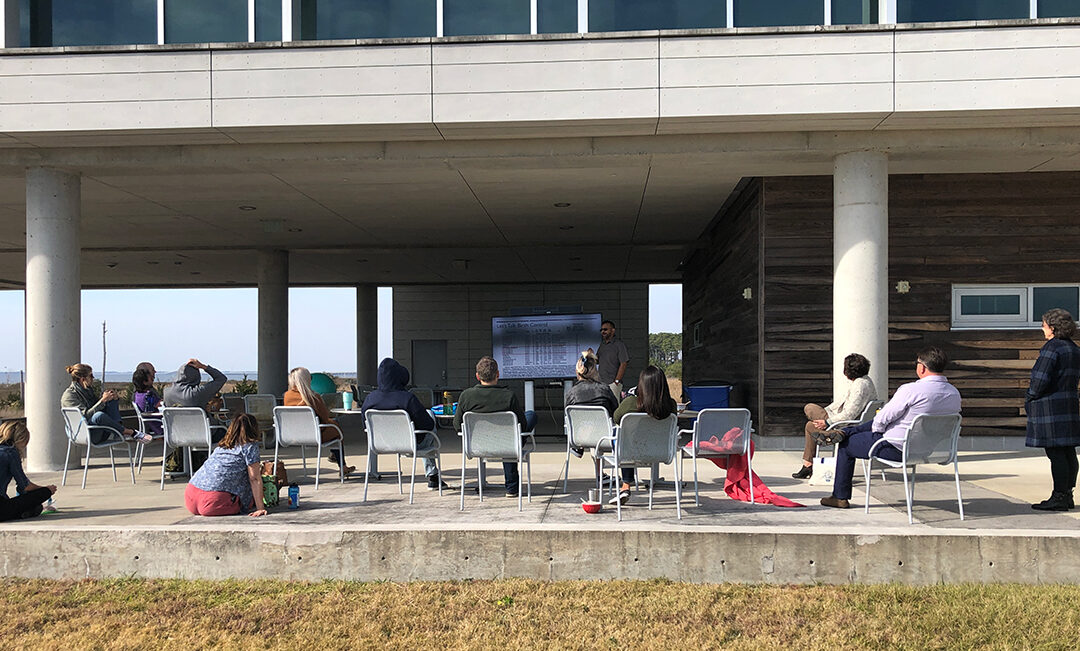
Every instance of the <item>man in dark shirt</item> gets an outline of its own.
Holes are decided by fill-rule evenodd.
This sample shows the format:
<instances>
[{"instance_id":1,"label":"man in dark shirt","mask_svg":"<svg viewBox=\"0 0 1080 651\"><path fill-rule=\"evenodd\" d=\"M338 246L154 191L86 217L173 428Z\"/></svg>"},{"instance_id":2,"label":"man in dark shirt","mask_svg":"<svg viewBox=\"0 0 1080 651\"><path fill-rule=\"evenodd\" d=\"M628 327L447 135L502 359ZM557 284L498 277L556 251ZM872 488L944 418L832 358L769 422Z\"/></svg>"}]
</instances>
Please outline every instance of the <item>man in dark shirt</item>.
<instances>
[{"instance_id":1,"label":"man in dark shirt","mask_svg":"<svg viewBox=\"0 0 1080 651\"><path fill-rule=\"evenodd\" d=\"M596 352L599 362L599 370L600 380L609 386L617 399L622 400L622 380L628 366L629 356L627 346L620 340L615 337L616 329L615 324L609 320L604 320L600 331L602 340Z\"/></svg>"},{"instance_id":2,"label":"man in dark shirt","mask_svg":"<svg viewBox=\"0 0 1080 651\"><path fill-rule=\"evenodd\" d=\"M488 413L510 411L515 414L523 432L532 432L536 423L536 414L531 411L525 412L519 402L516 395L509 387L498 385L499 374L497 361L489 356L484 356L477 362L475 375L479 384L465 390L460 395L454 419L455 430L461 431L463 416L466 412ZM517 497L519 480L518 466L516 462L503 463L507 497Z\"/></svg>"}]
</instances>

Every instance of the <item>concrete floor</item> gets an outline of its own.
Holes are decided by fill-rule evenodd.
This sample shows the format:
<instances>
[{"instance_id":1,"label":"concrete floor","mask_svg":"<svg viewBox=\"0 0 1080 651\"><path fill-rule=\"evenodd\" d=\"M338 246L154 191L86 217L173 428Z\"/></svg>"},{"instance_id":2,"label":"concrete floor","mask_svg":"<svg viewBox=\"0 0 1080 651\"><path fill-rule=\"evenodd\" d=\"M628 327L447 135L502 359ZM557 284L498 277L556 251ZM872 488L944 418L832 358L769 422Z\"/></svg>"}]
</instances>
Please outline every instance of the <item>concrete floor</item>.
<instances>
[{"instance_id":1,"label":"concrete floor","mask_svg":"<svg viewBox=\"0 0 1080 651\"><path fill-rule=\"evenodd\" d=\"M1046 498L1050 489L1048 462L1039 451L961 453L960 465L966 520L959 521L951 468L920 467L912 526L907 523L900 472L891 470L883 484L878 473L873 483L869 514L861 512L865 492L859 478L849 511L821 507L817 501L830 490L789 477L800 463L798 452L758 452L753 467L772 490L803 504L807 508L785 508L734 501L723 493L723 472L707 462L699 462L701 506L694 506L692 483L685 484L682 521L676 518L672 483L658 485L652 512L647 509L647 492L635 494L618 524L613 507L594 515L583 513L579 503L593 483L590 458L571 458L569 492L563 492L564 443L553 437L541 439L532 465L533 499L519 513L516 500L503 497L500 464L488 464L489 489L482 504L474 492L466 492L464 512L459 511L460 495L455 489L441 496L428 490L419 469L414 505L408 505L408 476L405 480L405 495L399 495L393 457L382 457L382 480L370 484L368 502L363 503L363 473L338 482L335 467L322 457L320 488L315 491L313 470L302 471L298 452L292 448L284 458L291 479L301 486L301 509L288 510L283 503L264 518L232 517L210 519L191 516L183 507L184 478L166 479L164 490L159 490L160 458L152 448L133 486L125 463L118 464L115 484L105 457L92 458L86 489L80 490L81 468L69 471L67 484L56 494L57 513L18 526L42 527L63 526L112 527L186 525L233 528L297 525L301 527L346 526L527 527L554 526L637 529L693 529L880 532L913 533L926 530L991 531L1039 531L1048 534L1077 532L1080 513L1041 513L1030 510L1029 503ZM459 438L445 429L439 433L444 445L444 479L456 488L462 480ZM363 441L348 441L345 449L351 464L364 468ZM38 484L60 483L60 473L40 473L30 478ZM475 460L467 471L467 485L476 486ZM674 479L671 466L661 468L664 479Z\"/></svg>"}]
</instances>

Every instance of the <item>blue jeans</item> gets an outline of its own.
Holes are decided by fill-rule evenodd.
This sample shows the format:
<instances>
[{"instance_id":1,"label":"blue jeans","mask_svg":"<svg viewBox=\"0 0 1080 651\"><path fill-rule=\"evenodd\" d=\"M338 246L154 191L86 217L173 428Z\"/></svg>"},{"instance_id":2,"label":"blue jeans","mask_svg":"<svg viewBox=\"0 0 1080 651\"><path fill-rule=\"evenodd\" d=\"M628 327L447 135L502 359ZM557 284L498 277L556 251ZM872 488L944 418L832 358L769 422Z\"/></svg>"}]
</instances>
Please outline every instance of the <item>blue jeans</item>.
<instances>
[{"instance_id":1,"label":"blue jeans","mask_svg":"<svg viewBox=\"0 0 1080 651\"><path fill-rule=\"evenodd\" d=\"M518 464L515 462L505 462L503 466L506 489L516 491L519 483L519 475ZM525 422L522 428L522 432L532 432L535 428L537 421L537 416L534 411L530 410L524 412L525 418Z\"/></svg>"},{"instance_id":2,"label":"blue jeans","mask_svg":"<svg viewBox=\"0 0 1080 651\"><path fill-rule=\"evenodd\" d=\"M122 433L126 428L123 424L119 411L119 401L115 400L105 404L103 410L95 413L90 417L89 421L90 425L110 427ZM100 444L109 438L111 434L104 430L91 430L91 441L95 444Z\"/></svg>"},{"instance_id":3,"label":"blue jeans","mask_svg":"<svg viewBox=\"0 0 1080 651\"><path fill-rule=\"evenodd\" d=\"M872 432L872 421L844 429L846 436L839 444L837 455L832 496L838 499L850 500L852 490L852 483L856 459L867 459L871 448L884 434ZM902 461L902 452L890 443L886 442L878 447L875 453L877 457L894 461Z\"/></svg>"}]
</instances>

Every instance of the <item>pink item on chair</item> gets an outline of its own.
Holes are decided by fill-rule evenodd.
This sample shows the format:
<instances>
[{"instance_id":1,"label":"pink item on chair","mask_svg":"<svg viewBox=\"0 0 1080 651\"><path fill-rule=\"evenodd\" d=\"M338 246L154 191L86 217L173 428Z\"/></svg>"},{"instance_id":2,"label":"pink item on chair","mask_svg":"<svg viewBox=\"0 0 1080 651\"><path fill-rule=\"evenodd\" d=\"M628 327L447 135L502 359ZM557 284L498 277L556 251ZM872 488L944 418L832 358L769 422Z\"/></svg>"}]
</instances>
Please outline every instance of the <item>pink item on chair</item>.
<instances>
[{"instance_id":1,"label":"pink item on chair","mask_svg":"<svg viewBox=\"0 0 1080 651\"><path fill-rule=\"evenodd\" d=\"M746 456L741 453L741 449L736 450L735 446L742 434L741 428L735 427L726 432L721 438L714 436L707 440L699 441L699 451L709 455L729 455L724 457L706 457L718 467L726 470L724 491L731 499L750 502L750 486L747 472L748 468ZM755 503L770 504L783 507L802 507L805 506L772 492L763 482L757 474L752 473ZM750 455L754 454L754 443L750 441ZM688 442L687 449L693 444Z\"/></svg>"}]
</instances>

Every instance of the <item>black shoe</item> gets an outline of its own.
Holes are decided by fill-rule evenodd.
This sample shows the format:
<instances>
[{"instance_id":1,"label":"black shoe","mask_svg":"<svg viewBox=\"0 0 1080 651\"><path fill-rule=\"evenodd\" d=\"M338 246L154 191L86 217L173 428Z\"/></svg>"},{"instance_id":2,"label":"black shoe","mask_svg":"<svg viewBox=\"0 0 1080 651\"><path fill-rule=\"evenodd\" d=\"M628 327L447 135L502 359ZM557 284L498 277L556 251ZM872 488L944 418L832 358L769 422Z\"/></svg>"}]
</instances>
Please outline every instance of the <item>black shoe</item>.
<instances>
[{"instance_id":1,"label":"black shoe","mask_svg":"<svg viewBox=\"0 0 1080 651\"><path fill-rule=\"evenodd\" d=\"M440 485L443 490L453 490L453 488L449 485L444 482L441 482L438 476L429 477L427 481L427 486L428 490L435 491L440 489Z\"/></svg>"},{"instance_id":2,"label":"black shoe","mask_svg":"<svg viewBox=\"0 0 1080 651\"><path fill-rule=\"evenodd\" d=\"M508 498L517 498L519 494L517 486L515 486L506 488L505 495Z\"/></svg>"},{"instance_id":3,"label":"black shoe","mask_svg":"<svg viewBox=\"0 0 1080 651\"><path fill-rule=\"evenodd\" d=\"M792 477L796 479L807 479L812 477L812 466L807 466L803 465L798 472L792 473Z\"/></svg>"},{"instance_id":4,"label":"black shoe","mask_svg":"<svg viewBox=\"0 0 1080 651\"><path fill-rule=\"evenodd\" d=\"M576 447L571 447L570 450L571 454L578 458L582 458L584 453L584 448Z\"/></svg>"},{"instance_id":5,"label":"black shoe","mask_svg":"<svg viewBox=\"0 0 1080 651\"><path fill-rule=\"evenodd\" d=\"M339 465L339 456L337 450L332 450L329 454L328 460L333 464Z\"/></svg>"},{"instance_id":6,"label":"black shoe","mask_svg":"<svg viewBox=\"0 0 1080 651\"><path fill-rule=\"evenodd\" d=\"M1037 504L1032 504L1031 507L1036 510L1047 511L1068 511L1070 507L1071 497L1068 493L1054 491L1049 499L1043 501Z\"/></svg>"}]
</instances>

